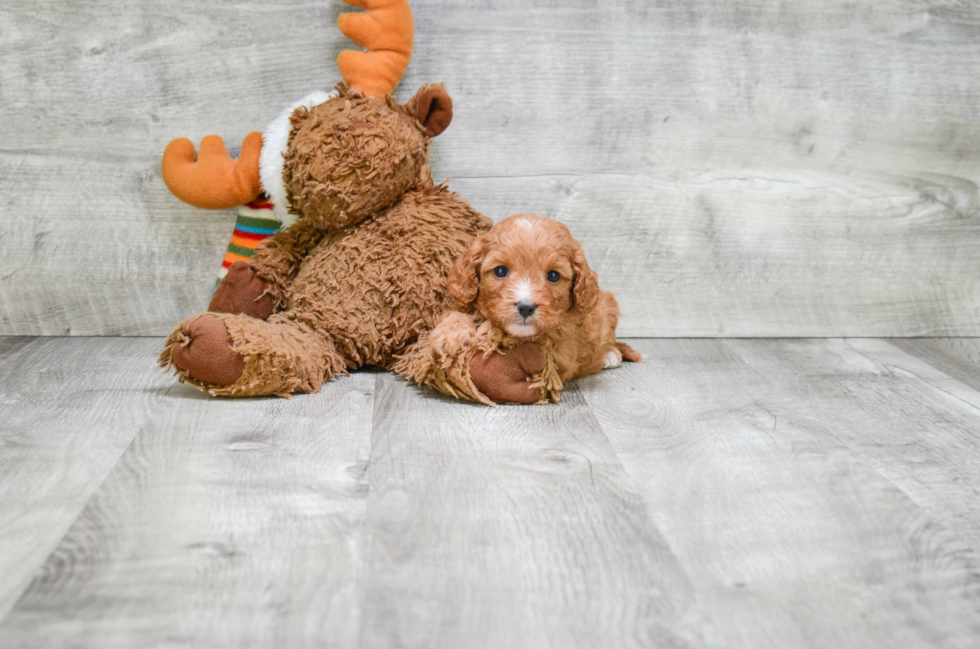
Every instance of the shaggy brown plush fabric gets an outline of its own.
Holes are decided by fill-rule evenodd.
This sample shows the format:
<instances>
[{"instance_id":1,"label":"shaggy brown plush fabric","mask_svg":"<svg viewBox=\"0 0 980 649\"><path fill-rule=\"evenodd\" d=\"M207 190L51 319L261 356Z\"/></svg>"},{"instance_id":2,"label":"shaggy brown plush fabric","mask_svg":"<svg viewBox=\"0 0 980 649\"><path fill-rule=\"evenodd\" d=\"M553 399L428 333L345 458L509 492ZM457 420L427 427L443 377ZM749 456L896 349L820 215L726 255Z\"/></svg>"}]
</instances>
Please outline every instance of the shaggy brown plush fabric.
<instances>
[{"instance_id":1,"label":"shaggy brown plush fabric","mask_svg":"<svg viewBox=\"0 0 980 649\"><path fill-rule=\"evenodd\" d=\"M224 340L226 349L198 346L230 367L214 368L212 361L195 356L195 329L180 324L169 338L159 360L164 367L176 367L179 379L215 395L242 396L315 392L336 373L366 365L393 368L395 356L410 354L414 342L426 334L453 305L445 282L454 263L492 223L442 185L434 185L428 170L429 131L436 132L445 127L447 96L440 86L424 86L409 103L400 106L389 96L383 99L369 98L340 84L339 96L309 110L301 107L294 112L283 177L298 222L262 243L248 264L265 286L262 293L276 311L265 321L247 315L247 310L207 315L209 341ZM239 282L247 296L224 296L227 303L254 301L256 288L252 280Z\"/></svg>"},{"instance_id":2,"label":"shaggy brown plush fabric","mask_svg":"<svg viewBox=\"0 0 980 649\"><path fill-rule=\"evenodd\" d=\"M406 379L432 388L454 397L476 401L488 405L499 403L541 404L559 401L563 383L556 365L554 351L547 340L536 340L532 343L510 336L475 316L458 312L449 313L428 333L398 358L392 369ZM459 331L469 332L460 336Z\"/></svg>"},{"instance_id":3,"label":"shaggy brown plush fabric","mask_svg":"<svg viewBox=\"0 0 980 649\"><path fill-rule=\"evenodd\" d=\"M301 220L262 242L256 249L256 254L247 262L253 270L266 284L266 291L270 297L274 312L286 308L287 298L286 291L306 257L320 242L326 233L305 220Z\"/></svg>"},{"instance_id":4,"label":"shaggy brown plush fabric","mask_svg":"<svg viewBox=\"0 0 980 649\"><path fill-rule=\"evenodd\" d=\"M242 315L205 313L186 321L166 340L166 347L160 358L160 364L169 369L171 365L177 368L180 382L185 382L214 396L244 396L267 395L288 396L292 393L317 392L325 380L340 372L346 372L343 359L336 351L331 341L304 325L291 322L276 321L277 315L265 321ZM197 345L202 338L207 347ZM225 348L220 346L219 341L224 341Z\"/></svg>"},{"instance_id":5,"label":"shaggy brown plush fabric","mask_svg":"<svg viewBox=\"0 0 980 649\"><path fill-rule=\"evenodd\" d=\"M372 219L327 235L305 260L287 292L287 307L280 317L307 323L331 336L350 368L368 365L387 367L393 356L434 325L452 303L446 288L446 278L455 260L476 236L490 227L491 222L442 186L412 189L394 205Z\"/></svg>"},{"instance_id":6,"label":"shaggy brown plush fabric","mask_svg":"<svg viewBox=\"0 0 980 649\"><path fill-rule=\"evenodd\" d=\"M291 197L291 212L304 218L319 229L335 230L355 223L389 206L409 188L428 157L426 136L416 126L417 120L391 98L366 97L346 91L343 97L308 109L300 107L291 116L292 129L283 174L286 188ZM383 183L369 181L384 178Z\"/></svg>"}]
</instances>

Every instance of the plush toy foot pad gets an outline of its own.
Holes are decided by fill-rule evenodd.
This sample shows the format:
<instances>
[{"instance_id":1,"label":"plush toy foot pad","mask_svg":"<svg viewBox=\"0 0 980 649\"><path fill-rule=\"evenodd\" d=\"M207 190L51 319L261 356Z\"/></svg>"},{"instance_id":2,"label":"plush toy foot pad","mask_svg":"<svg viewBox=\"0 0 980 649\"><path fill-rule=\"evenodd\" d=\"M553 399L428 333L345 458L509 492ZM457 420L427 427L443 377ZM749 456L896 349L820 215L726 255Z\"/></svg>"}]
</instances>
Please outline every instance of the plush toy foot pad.
<instances>
[{"instance_id":1,"label":"plush toy foot pad","mask_svg":"<svg viewBox=\"0 0 980 649\"><path fill-rule=\"evenodd\" d=\"M264 320L270 316L273 310L272 300L267 291L267 285L245 261L237 261L229 267L228 272L219 285L212 299L208 310L217 313L241 314Z\"/></svg>"},{"instance_id":2,"label":"plush toy foot pad","mask_svg":"<svg viewBox=\"0 0 980 649\"><path fill-rule=\"evenodd\" d=\"M222 319L216 316L204 314L182 324L181 331L186 340L173 346L173 365L197 381L217 386L225 386L233 384L240 378L245 367L245 359L232 349L232 345L228 330Z\"/></svg>"},{"instance_id":3,"label":"plush toy foot pad","mask_svg":"<svg viewBox=\"0 0 980 649\"><path fill-rule=\"evenodd\" d=\"M541 387L531 387L530 378L544 369L545 358L538 346L531 343L526 343L515 348L505 350L502 354L494 352L488 355L477 353L471 361L470 374L474 385L485 395L495 402L505 402L529 404L540 402L543 397Z\"/></svg>"}]
</instances>

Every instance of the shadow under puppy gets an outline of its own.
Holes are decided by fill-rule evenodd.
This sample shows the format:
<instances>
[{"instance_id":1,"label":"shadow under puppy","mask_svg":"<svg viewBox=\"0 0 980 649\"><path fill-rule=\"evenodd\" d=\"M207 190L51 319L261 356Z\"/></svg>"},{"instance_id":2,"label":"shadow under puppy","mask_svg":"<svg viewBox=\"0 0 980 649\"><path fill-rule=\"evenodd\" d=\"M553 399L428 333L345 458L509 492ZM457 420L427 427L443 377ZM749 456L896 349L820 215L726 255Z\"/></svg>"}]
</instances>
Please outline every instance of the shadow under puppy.
<instances>
[{"instance_id":1,"label":"shadow under puppy","mask_svg":"<svg viewBox=\"0 0 980 649\"><path fill-rule=\"evenodd\" d=\"M588 266L583 249L564 224L532 213L510 216L479 237L452 268L447 287L457 309L446 314L432 331L423 335L413 353L400 358L395 371L409 379L451 395L485 403L556 403L565 382L620 365L622 360L638 362L643 356L614 337L620 312L613 293L599 289L597 274Z\"/></svg>"}]
</instances>

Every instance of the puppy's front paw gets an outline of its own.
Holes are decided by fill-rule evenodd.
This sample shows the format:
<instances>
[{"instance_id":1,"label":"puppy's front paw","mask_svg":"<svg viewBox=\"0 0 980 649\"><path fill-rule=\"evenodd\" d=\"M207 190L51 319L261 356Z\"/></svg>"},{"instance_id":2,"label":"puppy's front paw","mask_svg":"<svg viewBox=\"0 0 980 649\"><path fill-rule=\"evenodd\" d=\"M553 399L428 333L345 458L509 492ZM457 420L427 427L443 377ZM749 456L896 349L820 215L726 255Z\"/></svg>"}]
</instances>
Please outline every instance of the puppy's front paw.
<instances>
[{"instance_id":1,"label":"puppy's front paw","mask_svg":"<svg viewBox=\"0 0 980 649\"><path fill-rule=\"evenodd\" d=\"M543 390L539 387L531 387L531 378L543 370L545 362L544 356L538 346L531 343L526 343L518 347L506 350L502 353L492 353L488 355L477 353L471 361L470 374L474 384L481 392L495 402L503 402L529 404L537 403L544 398Z\"/></svg>"},{"instance_id":2,"label":"puppy's front paw","mask_svg":"<svg viewBox=\"0 0 980 649\"><path fill-rule=\"evenodd\" d=\"M430 335L430 346L435 357L440 360L454 357L466 350L472 345L476 337L476 329L470 317L461 313L453 312L448 315L435 327Z\"/></svg>"}]
</instances>

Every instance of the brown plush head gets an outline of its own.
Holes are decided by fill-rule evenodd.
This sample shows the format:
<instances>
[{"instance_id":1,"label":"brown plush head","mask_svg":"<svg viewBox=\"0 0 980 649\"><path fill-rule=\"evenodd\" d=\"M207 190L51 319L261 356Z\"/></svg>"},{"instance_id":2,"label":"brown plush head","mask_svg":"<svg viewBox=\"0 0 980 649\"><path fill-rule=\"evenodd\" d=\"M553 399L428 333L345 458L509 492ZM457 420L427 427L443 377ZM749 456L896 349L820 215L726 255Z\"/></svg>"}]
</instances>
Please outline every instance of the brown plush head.
<instances>
[{"instance_id":1,"label":"brown plush head","mask_svg":"<svg viewBox=\"0 0 980 649\"><path fill-rule=\"evenodd\" d=\"M408 104L400 105L391 96L410 62L414 40L414 22L407 0L343 0L348 4L364 8L363 12L341 14L337 22L342 32L363 47L362 51L346 50L338 58L338 67L344 80L330 100L321 92L313 93L293 106L299 106L271 123L264 133L252 133L244 140L240 159L232 161L222 140L212 135L201 141L200 156L186 137L172 141L164 153L162 176L172 192L184 201L200 207L218 209L247 204L264 191L276 206L277 217L286 222L286 210L321 229L332 230L352 225L393 204L413 183L432 184L427 169L429 139L442 133L452 120L452 100L441 85L423 86Z\"/></svg>"},{"instance_id":2,"label":"brown plush head","mask_svg":"<svg viewBox=\"0 0 980 649\"><path fill-rule=\"evenodd\" d=\"M450 294L461 308L468 310L475 306L478 312L500 329L518 338L534 337L551 329L561 321L563 315L573 310L586 313L596 308L599 296L598 275L588 267L583 249L564 224L533 214L524 214L510 217L498 223L487 233L476 239L467 253L457 261L449 276L448 285Z\"/></svg>"},{"instance_id":3,"label":"brown plush head","mask_svg":"<svg viewBox=\"0 0 980 649\"><path fill-rule=\"evenodd\" d=\"M368 97L341 84L338 96L312 108L299 107L291 115L292 129L287 150L284 155L283 180L289 199L291 212L323 229L337 229L356 223L394 203L413 183L427 164L429 139L439 134L448 126L452 116L451 99L441 86L424 86L407 105L399 105L390 95L383 98Z\"/></svg>"}]
</instances>

